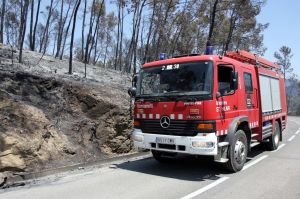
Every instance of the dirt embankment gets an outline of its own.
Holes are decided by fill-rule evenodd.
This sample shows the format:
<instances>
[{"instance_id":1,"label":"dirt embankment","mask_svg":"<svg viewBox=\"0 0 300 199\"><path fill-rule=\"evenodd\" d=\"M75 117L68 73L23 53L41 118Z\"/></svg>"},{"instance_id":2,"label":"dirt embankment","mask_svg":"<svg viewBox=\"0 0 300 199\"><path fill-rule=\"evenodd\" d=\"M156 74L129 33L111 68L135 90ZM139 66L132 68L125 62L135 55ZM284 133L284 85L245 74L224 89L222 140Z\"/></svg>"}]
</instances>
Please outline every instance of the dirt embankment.
<instances>
[{"instance_id":1,"label":"dirt embankment","mask_svg":"<svg viewBox=\"0 0 300 199\"><path fill-rule=\"evenodd\" d=\"M130 135L131 129L129 121L128 103L128 97L124 88L108 87L104 85L89 84L68 80L57 80L59 79L33 75L25 72L0 72L0 178L14 173L38 171L50 168L97 160L121 153L129 153L132 149L132 145L130 141Z\"/></svg>"}]
</instances>

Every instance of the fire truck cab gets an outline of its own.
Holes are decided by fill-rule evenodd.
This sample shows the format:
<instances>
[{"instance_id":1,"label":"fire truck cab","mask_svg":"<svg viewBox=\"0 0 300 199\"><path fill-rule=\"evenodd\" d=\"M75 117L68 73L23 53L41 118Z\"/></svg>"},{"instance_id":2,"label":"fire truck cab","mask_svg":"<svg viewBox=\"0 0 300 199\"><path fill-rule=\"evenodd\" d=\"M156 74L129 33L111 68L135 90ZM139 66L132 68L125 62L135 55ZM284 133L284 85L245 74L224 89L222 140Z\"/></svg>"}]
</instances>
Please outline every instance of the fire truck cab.
<instances>
[{"instance_id":1,"label":"fire truck cab","mask_svg":"<svg viewBox=\"0 0 300 199\"><path fill-rule=\"evenodd\" d=\"M151 62L143 65L133 88L129 89L130 95L135 98L134 109L134 130L132 134L134 145L139 149L149 149L157 161L163 161L168 157L179 153L214 156L215 161L224 163L230 171L236 172L242 169L246 161L247 155L253 145L263 142L269 150L276 150L282 137L282 132L286 127L287 115L284 79L279 67L275 64L255 55L245 51L228 52L225 56L213 55L197 55L180 57Z\"/></svg>"}]
</instances>

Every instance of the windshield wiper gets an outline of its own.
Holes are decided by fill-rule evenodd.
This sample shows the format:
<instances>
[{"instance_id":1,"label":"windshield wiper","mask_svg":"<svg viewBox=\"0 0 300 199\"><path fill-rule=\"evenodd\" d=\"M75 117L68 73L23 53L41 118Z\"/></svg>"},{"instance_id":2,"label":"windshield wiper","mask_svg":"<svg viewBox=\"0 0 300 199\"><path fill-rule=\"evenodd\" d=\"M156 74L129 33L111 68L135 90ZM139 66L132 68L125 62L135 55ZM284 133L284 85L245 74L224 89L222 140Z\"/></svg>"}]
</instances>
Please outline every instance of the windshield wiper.
<instances>
[{"instance_id":1,"label":"windshield wiper","mask_svg":"<svg viewBox=\"0 0 300 199\"><path fill-rule=\"evenodd\" d=\"M186 96L177 96L176 101L189 101L187 102L193 101L193 102L198 100L198 98L193 96L188 96L184 95Z\"/></svg>"},{"instance_id":2,"label":"windshield wiper","mask_svg":"<svg viewBox=\"0 0 300 199\"><path fill-rule=\"evenodd\" d=\"M143 102L145 101L150 102L159 102L164 100L162 99L168 99L168 97L166 96L149 96L145 97L140 97L137 99L135 100L138 102Z\"/></svg>"},{"instance_id":3,"label":"windshield wiper","mask_svg":"<svg viewBox=\"0 0 300 199\"><path fill-rule=\"evenodd\" d=\"M164 94L175 93L179 93L181 91L174 90L172 91L164 91Z\"/></svg>"},{"instance_id":4,"label":"windshield wiper","mask_svg":"<svg viewBox=\"0 0 300 199\"><path fill-rule=\"evenodd\" d=\"M168 101L186 101L190 102L192 101L196 101L200 100L201 97L194 96L182 94L180 95L169 95L165 94L167 95L151 96L145 96L137 97L136 101L139 102L159 102L167 100Z\"/></svg>"}]
</instances>

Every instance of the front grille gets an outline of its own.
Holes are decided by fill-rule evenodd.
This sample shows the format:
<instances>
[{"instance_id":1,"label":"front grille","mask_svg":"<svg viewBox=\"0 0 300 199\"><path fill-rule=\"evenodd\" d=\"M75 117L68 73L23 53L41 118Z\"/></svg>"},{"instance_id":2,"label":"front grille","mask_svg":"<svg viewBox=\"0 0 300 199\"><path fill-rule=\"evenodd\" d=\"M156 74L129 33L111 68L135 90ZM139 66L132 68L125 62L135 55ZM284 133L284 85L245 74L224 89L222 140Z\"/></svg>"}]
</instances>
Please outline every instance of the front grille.
<instances>
[{"instance_id":1,"label":"front grille","mask_svg":"<svg viewBox=\"0 0 300 199\"><path fill-rule=\"evenodd\" d=\"M170 126L167 128L162 128L160 124L160 120L141 120L140 122L141 126L140 126L143 133L156 134L170 135L181 136L196 136L198 133L198 131L196 127L198 123L199 122L193 121L173 120L171 120Z\"/></svg>"},{"instance_id":2,"label":"front grille","mask_svg":"<svg viewBox=\"0 0 300 199\"><path fill-rule=\"evenodd\" d=\"M151 144L151 148L166 149L171 150L186 151L186 146L182 145L175 145L163 144L149 143ZM177 146L177 150L176 148Z\"/></svg>"},{"instance_id":3,"label":"front grille","mask_svg":"<svg viewBox=\"0 0 300 199\"><path fill-rule=\"evenodd\" d=\"M161 144L160 144L158 144L158 148L164 149L175 150L176 150L176 145Z\"/></svg>"}]
</instances>

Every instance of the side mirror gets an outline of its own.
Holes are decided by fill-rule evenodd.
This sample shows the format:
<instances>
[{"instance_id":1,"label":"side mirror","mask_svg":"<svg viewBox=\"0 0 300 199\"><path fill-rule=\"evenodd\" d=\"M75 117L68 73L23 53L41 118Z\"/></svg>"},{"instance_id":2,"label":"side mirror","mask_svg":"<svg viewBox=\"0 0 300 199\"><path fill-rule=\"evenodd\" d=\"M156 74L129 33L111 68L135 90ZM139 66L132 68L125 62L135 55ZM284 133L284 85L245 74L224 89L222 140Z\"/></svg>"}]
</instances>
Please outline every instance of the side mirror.
<instances>
[{"instance_id":1,"label":"side mirror","mask_svg":"<svg viewBox=\"0 0 300 199\"><path fill-rule=\"evenodd\" d=\"M217 91L216 96L217 99L221 97L221 93L219 91L218 93Z\"/></svg>"},{"instance_id":2,"label":"side mirror","mask_svg":"<svg viewBox=\"0 0 300 199\"><path fill-rule=\"evenodd\" d=\"M132 79L132 86L135 87L136 87L136 86L138 79L138 74L135 74Z\"/></svg>"},{"instance_id":3,"label":"side mirror","mask_svg":"<svg viewBox=\"0 0 300 199\"><path fill-rule=\"evenodd\" d=\"M136 88L134 87L132 87L128 89L128 93L131 98L134 98L136 95Z\"/></svg>"},{"instance_id":4,"label":"side mirror","mask_svg":"<svg viewBox=\"0 0 300 199\"><path fill-rule=\"evenodd\" d=\"M236 90L238 89L238 72L233 72L233 88L231 89Z\"/></svg>"}]
</instances>

